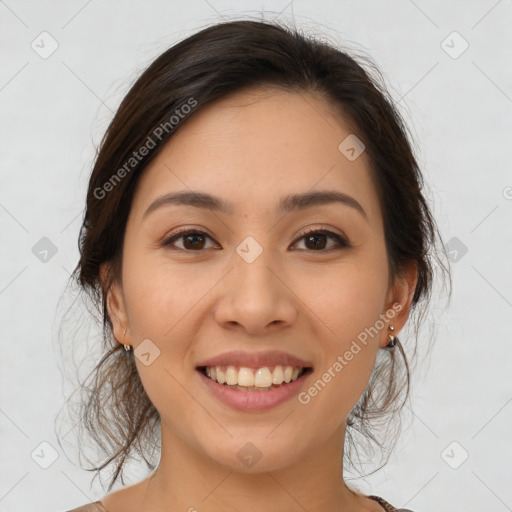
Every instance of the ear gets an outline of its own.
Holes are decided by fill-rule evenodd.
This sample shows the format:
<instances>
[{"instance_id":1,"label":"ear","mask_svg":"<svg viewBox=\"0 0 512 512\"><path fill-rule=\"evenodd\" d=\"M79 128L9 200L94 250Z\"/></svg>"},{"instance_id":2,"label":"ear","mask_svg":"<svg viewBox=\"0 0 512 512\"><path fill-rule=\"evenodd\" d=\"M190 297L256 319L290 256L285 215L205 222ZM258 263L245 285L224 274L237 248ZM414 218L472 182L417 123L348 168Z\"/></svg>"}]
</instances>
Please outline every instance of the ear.
<instances>
[{"instance_id":1,"label":"ear","mask_svg":"<svg viewBox=\"0 0 512 512\"><path fill-rule=\"evenodd\" d=\"M389 319L381 333L379 343L379 348L385 348L389 341L390 334L397 336L404 326L409 316L413 296L416 288L417 280L417 262L415 261L409 263L400 276L398 276L389 291L386 302L386 308L384 312L385 317ZM390 325L394 327L393 332L389 328Z\"/></svg>"},{"instance_id":2,"label":"ear","mask_svg":"<svg viewBox=\"0 0 512 512\"><path fill-rule=\"evenodd\" d=\"M109 286L106 294L107 310L112 326L113 334L114 338L121 344L125 344L132 345L131 333L130 332L124 296L121 283L115 278L112 282L108 284L108 277L110 270L108 263L103 263L100 267L100 274L103 286Z\"/></svg>"}]
</instances>

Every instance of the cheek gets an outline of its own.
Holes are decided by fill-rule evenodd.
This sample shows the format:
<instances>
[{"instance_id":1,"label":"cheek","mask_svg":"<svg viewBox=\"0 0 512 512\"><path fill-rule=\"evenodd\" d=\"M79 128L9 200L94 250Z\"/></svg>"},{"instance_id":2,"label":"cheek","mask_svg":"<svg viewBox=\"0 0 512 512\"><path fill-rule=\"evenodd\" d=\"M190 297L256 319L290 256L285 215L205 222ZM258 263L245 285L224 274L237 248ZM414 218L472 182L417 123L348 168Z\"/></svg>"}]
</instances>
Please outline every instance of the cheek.
<instances>
[{"instance_id":1,"label":"cheek","mask_svg":"<svg viewBox=\"0 0 512 512\"><path fill-rule=\"evenodd\" d=\"M180 323L204 294L202 280L198 278L197 273L183 272L180 267L150 256L133 253L124 266L123 271L123 284L125 292L128 316L132 334L136 335L135 344L145 338L154 338L163 342L164 339L169 340L173 338L173 333L184 325Z\"/></svg>"},{"instance_id":2,"label":"cheek","mask_svg":"<svg viewBox=\"0 0 512 512\"><path fill-rule=\"evenodd\" d=\"M311 294L306 302L317 318L315 336L322 344L322 361L317 375L317 379L304 398L304 403L310 399L319 414L327 413L330 409L330 404L334 404L335 412L333 419L324 419L332 425L346 416L359 399L367 384L374 366L378 348L379 332L382 327L380 316L384 311L387 286L386 259L382 260L367 252L368 256L349 260L321 280L315 282L321 291ZM304 287L300 293L307 293Z\"/></svg>"},{"instance_id":3,"label":"cheek","mask_svg":"<svg viewBox=\"0 0 512 512\"><path fill-rule=\"evenodd\" d=\"M194 408L190 406L190 395L184 392L183 383L188 381L193 370L189 363L190 340L194 337L190 320L194 314L194 306L204 293L177 269L165 264L150 263L150 257L143 260L134 257L125 267L125 284L127 311L135 351L140 343L146 343L150 355L150 364L145 365L143 356L135 361L143 387L164 421L175 417L176 412L190 409L188 417L196 413Z\"/></svg>"},{"instance_id":4,"label":"cheek","mask_svg":"<svg viewBox=\"0 0 512 512\"><path fill-rule=\"evenodd\" d=\"M167 262L160 257L132 249L125 253L130 255L123 263L123 281L128 319L135 349L143 342L148 344L149 352L159 354L148 367L136 358L136 361L140 376L148 395L157 407L167 407L169 402L177 404L183 394L183 390L178 383L190 378L190 372L194 371L190 360L191 354L190 343L197 334L197 327L201 322L201 299L213 285L210 281L198 278L198 269L183 271L178 265ZM145 340L154 342L155 348ZM164 405L159 403L165 399Z\"/></svg>"},{"instance_id":5,"label":"cheek","mask_svg":"<svg viewBox=\"0 0 512 512\"><path fill-rule=\"evenodd\" d=\"M305 413L309 409L311 417L320 417L319 428L327 435L339 426L344 420L359 400L367 385L373 369L378 348L379 330L376 326L385 303L387 276L378 270L369 271L366 266L348 265L344 270L331 275L324 294L316 294L311 307L318 317L316 337L322 345L322 361L317 369L315 380L311 380L301 399Z\"/></svg>"},{"instance_id":6,"label":"cheek","mask_svg":"<svg viewBox=\"0 0 512 512\"><path fill-rule=\"evenodd\" d=\"M344 346L366 329L374 326L380 314L384 312L387 289L387 272L384 264L369 253L366 257L354 257L346 260L328 272L319 272L314 275L310 274L307 280L299 280L296 284L299 295L315 315L322 330L322 338L331 340L330 345L338 350L342 350Z\"/></svg>"}]
</instances>

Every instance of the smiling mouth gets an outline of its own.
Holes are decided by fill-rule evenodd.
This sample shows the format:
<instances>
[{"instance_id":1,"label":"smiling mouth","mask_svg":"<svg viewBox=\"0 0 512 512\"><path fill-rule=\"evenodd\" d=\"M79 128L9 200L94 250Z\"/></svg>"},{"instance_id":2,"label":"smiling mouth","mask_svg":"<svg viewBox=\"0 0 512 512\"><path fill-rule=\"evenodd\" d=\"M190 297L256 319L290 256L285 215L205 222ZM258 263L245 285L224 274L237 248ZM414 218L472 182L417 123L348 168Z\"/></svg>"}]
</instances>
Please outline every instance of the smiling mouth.
<instances>
[{"instance_id":1,"label":"smiling mouth","mask_svg":"<svg viewBox=\"0 0 512 512\"><path fill-rule=\"evenodd\" d=\"M197 368L202 374L216 383L225 387L237 390L253 392L266 391L281 387L298 380L310 373L314 370L310 367L297 367L276 365L272 367L251 368L245 367L237 367L231 366L215 366L209 367L203 366Z\"/></svg>"}]
</instances>

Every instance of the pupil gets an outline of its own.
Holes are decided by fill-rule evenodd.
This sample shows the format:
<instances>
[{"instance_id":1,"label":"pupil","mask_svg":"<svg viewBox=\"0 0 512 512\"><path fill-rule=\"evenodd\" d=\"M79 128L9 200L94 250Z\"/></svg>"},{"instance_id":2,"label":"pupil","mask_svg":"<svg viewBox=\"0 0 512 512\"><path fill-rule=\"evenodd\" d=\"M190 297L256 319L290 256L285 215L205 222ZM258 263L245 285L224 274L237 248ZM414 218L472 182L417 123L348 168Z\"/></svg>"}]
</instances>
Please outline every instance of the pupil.
<instances>
[{"instance_id":1,"label":"pupil","mask_svg":"<svg viewBox=\"0 0 512 512\"><path fill-rule=\"evenodd\" d=\"M310 240L318 239L319 237L323 237L325 236L323 235L311 235L307 237L307 240L312 241ZM314 248L318 248L318 244L313 243ZM324 248L325 244L325 242L324 244L319 244L322 246L319 248ZM324 243L325 241L325 237L324 239Z\"/></svg>"},{"instance_id":2,"label":"pupil","mask_svg":"<svg viewBox=\"0 0 512 512\"><path fill-rule=\"evenodd\" d=\"M189 235L185 237L186 241L188 241L191 239L203 238L202 235L196 234L198 235ZM196 248L198 247L197 243L192 242L192 248ZM185 243L185 246L187 246L187 243Z\"/></svg>"}]
</instances>

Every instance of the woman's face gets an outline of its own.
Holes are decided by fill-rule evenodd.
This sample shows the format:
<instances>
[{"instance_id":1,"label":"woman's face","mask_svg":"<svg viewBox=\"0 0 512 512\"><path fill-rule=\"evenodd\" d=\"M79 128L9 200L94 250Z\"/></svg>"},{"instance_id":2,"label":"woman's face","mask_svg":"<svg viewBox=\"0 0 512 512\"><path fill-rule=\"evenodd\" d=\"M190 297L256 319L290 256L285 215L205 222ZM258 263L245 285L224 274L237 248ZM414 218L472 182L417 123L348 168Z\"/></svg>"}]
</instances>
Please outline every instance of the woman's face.
<instances>
[{"instance_id":1,"label":"woman's face","mask_svg":"<svg viewBox=\"0 0 512 512\"><path fill-rule=\"evenodd\" d=\"M146 169L137 187L126 228L122 265L122 280L111 289L110 303L115 339L134 346L137 366L145 390L161 416L163 442L181 446L188 455L244 472L277 469L341 446L346 417L366 387L379 349L387 344L390 323L397 333L405 322L413 289L406 282L390 287L382 215L364 151L358 158L351 131L324 101L312 95L259 89L233 95L194 114L176 133ZM215 358L225 378L256 378L260 385L280 379L278 365L304 366L312 368L293 384L283 384L268 391L230 390L206 376L197 368ZM180 192L205 194L216 198L185 205L161 198ZM288 197L321 192L338 193L345 201L311 201ZM189 231L166 243L179 229ZM297 365L285 357L296 357L303 362ZM211 207L218 202L226 211ZM227 391L228 401L218 397ZM307 231L322 231L311 236Z\"/></svg>"}]
</instances>

